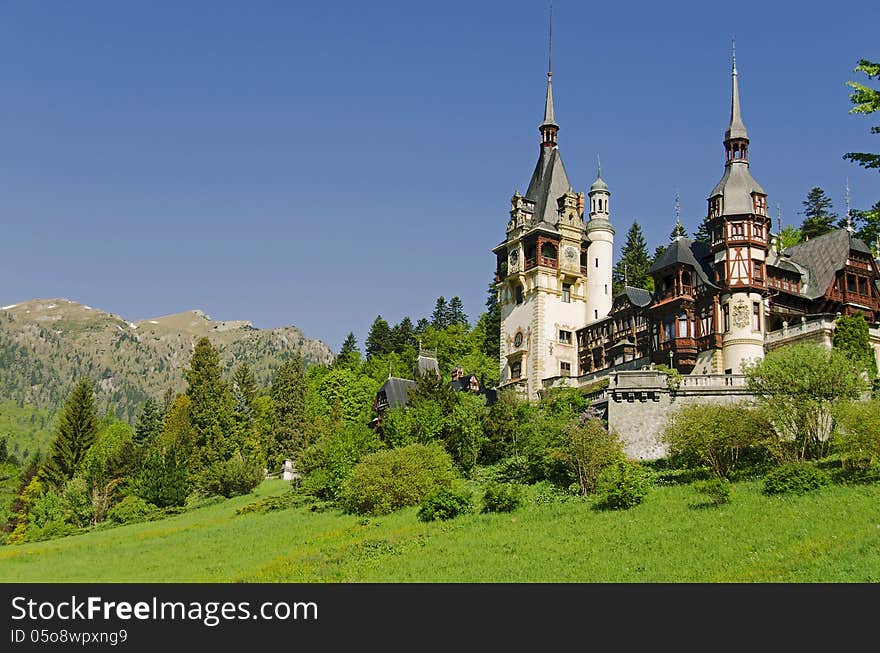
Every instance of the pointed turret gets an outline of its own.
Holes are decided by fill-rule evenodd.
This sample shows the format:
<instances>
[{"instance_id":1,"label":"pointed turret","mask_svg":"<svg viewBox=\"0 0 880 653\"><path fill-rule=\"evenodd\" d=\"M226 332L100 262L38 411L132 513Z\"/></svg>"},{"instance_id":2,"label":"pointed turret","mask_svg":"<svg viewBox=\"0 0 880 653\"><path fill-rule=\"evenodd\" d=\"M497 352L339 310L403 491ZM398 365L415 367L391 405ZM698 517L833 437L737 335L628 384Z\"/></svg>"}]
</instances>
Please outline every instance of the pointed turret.
<instances>
[{"instance_id":1,"label":"pointed turret","mask_svg":"<svg viewBox=\"0 0 880 653\"><path fill-rule=\"evenodd\" d=\"M738 84L738 74L736 64L735 50L734 49L732 68L732 81L731 112L730 123L725 133L725 141L736 139L744 139L748 142L748 134L745 126L742 121L740 103Z\"/></svg>"},{"instance_id":2,"label":"pointed turret","mask_svg":"<svg viewBox=\"0 0 880 653\"><path fill-rule=\"evenodd\" d=\"M560 126L556 123L553 97L552 86L552 72L548 71L547 89L545 103L544 119L539 128L542 139L541 147L551 146L555 146L557 142L557 134Z\"/></svg>"}]
</instances>

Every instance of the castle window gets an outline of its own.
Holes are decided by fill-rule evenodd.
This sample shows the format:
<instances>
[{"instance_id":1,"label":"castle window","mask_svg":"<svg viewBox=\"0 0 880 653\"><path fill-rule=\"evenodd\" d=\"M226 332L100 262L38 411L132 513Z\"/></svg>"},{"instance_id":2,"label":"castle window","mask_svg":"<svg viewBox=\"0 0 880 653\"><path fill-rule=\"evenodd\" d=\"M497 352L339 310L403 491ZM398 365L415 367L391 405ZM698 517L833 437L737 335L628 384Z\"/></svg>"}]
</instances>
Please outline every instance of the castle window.
<instances>
[{"instance_id":1,"label":"castle window","mask_svg":"<svg viewBox=\"0 0 880 653\"><path fill-rule=\"evenodd\" d=\"M571 344L572 340L572 332L565 330L559 330L559 342L566 344Z\"/></svg>"},{"instance_id":2,"label":"castle window","mask_svg":"<svg viewBox=\"0 0 880 653\"><path fill-rule=\"evenodd\" d=\"M562 283L562 302L566 303L570 303L571 299L571 284Z\"/></svg>"},{"instance_id":3,"label":"castle window","mask_svg":"<svg viewBox=\"0 0 880 653\"><path fill-rule=\"evenodd\" d=\"M560 375L564 377L571 377L571 364L567 362L560 362Z\"/></svg>"},{"instance_id":4,"label":"castle window","mask_svg":"<svg viewBox=\"0 0 880 653\"><path fill-rule=\"evenodd\" d=\"M517 361L511 364L511 379L516 380L520 378L521 374L521 361Z\"/></svg>"},{"instance_id":5,"label":"castle window","mask_svg":"<svg viewBox=\"0 0 880 653\"><path fill-rule=\"evenodd\" d=\"M522 286L517 285L515 289L515 292L516 304L522 304L523 302L523 291Z\"/></svg>"},{"instance_id":6,"label":"castle window","mask_svg":"<svg viewBox=\"0 0 880 653\"><path fill-rule=\"evenodd\" d=\"M552 244L548 243L544 243L541 248L541 254L542 258L552 259L556 259L557 255L557 250Z\"/></svg>"},{"instance_id":7,"label":"castle window","mask_svg":"<svg viewBox=\"0 0 880 653\"><path fill-rule=\"evenodd\" d=\"M729 304L724 304L723 309L723 327L725 333L730 331L730 311Z\"/></svg>"},{"instance_id":8,"label":"castle window","mask_svg":"<svg viewBox=\"0 0 880 653\"><path fill-rule=\"evenodd\" d=\"M604 291L605 295L608 295L608 286L606 283L604 286Z\"/></svg>"},{"instance_id":9,"label":"castle window","mask_svg":"<svg viewBox=\"0 0 880 653\"><path fill-rule=\"evenodd\" d=\"M858 277L859 294L864 295L868 295L867 279L863 277Z\"/></svg>"},{"instance_id":10,"label":"castle window","mask_svg":"<svg viewBox=\"0 0 880 653\"><path fill-rule=\"evenodd\" d=\"M760 304L759 302L753 302L752 321L752 331L761 331Z\"/></svg>"},{"instance_id":11,"label":"castle window","mask_svg":"<svg viewBox=\"0 0 880 653\"><path fill-rule=\"evenodd\" d=\"M678 318L678 338L684 338L688 337L688 321L686 313L681 313Z\"/></svg>"},{"instance_id":12,"label":"castle window","mask_svg":"<svg viewBox=\"0 0 880 653\"><path fill-rule=\"evenodd\" d=\"M855 275L851 274L847 274L847 291L856 292L856 279Z\"/></svg>"},{"instance_id":13,"label":"castle window","mask_svg":"<svg viewBox=\"0 0 880 653\"><path fill-rule=\"evenodd\" d=\"M599 258L595 258L595 267L598 268L599 266Z\"/></svg>"}]
</instances>

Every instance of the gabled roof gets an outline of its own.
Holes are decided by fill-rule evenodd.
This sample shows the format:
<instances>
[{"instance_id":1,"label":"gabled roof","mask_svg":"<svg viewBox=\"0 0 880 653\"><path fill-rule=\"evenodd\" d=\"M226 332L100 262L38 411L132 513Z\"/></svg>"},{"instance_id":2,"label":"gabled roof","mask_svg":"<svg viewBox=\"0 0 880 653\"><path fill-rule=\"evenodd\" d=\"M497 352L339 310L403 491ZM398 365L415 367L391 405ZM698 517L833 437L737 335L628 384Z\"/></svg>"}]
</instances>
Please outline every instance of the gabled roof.
<instances>
[{"instance_id":1,"label":"gabled roof","mask_svg":"<svg viewBox=\"0 0 880 653\"><path fill-rule=\"evenodd\" d=\"M812 300L822 296L830 286L836 272L844 267L851 250L871 255L871 250L863 241L855 237L845 229L838 229L811 239L803 243L786 248L783 253L794 263L809 270L809 278L803 294Z\"/></svg>"},{"instance_id":2,"label":"gabled roof","mask_svg":"<svg viewBox=\"0 0 880 653\"><path fill-rule=\"evenodd\" d=\"M621 294L625 294L633 305L641 307L647 306L652 300L652 296L651 292L645 289L629 286L625 286Z\"/></svg>"},{"instance_id":3,"label":"gabled roof","mask_svg":"<svg viewBox=\"0 0 880 653\"><path fill-rule=\"evenodd\" d=\"M559 151L557 146L543 146L541 152L526 193L525 197L535 203L535 210L534 217L536 226L541 226L555 230L558 219L558 213L557 200L571 188Z\"/></svg>"},{"instance_id":4,"label":"gabled roof","mask_svg":"<svg viewBox=\"0 0 880 653\"><path fill-rule=\"evenodd\" d=\"M711 269L709 265L710 255L709 247L701 241L694 241L684 236L675 238L666 249L661 257L652 264L648 271L650 275L667 267L680 264L688 265L694 269L701 280L706 284L715 287L714 283L710 279Z\"/></svg>"},{"instance_id":5,"label":"gabled roof","mask_svg":"<svg viewBox=\"0 0 880 653\"><path fill-rule=\"evenodd\" d=\"M378 393L384 393L390 408L405 406L408 398L408 393L416 387L416 383L412 380L395 377L390 377L379 389Z\"/></svg>"}]
</instances>

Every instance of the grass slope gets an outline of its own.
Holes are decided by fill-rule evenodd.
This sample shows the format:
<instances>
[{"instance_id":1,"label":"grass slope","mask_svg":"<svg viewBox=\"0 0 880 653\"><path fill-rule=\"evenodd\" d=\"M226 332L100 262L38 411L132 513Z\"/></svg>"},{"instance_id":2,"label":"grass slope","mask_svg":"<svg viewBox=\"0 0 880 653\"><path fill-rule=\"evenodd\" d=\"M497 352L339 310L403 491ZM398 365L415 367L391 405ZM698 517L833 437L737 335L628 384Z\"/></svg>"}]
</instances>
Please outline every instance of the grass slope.
<instances>
[{"instance_id":1,"label":"grass slope","mask_svg":"<svg viewBox=\"0 0 880 653\"><path fill-rule=\"evenodd\" d=\"M732 504L716 508L695 508L700 498L690 486L656 487L643 504L626 512L597 512L581 501L530 506L505 515L469 515L446 523L419 523L413 508L380 518L364 518L333 512L311 512L305 508L237 516L234 511L260 497L287 491L285 482L269 480L252 495L237 498L160 521L115 528L52 541L0 548L0 582L187 582L212 581L295 582L880 582L880 486L834 486L800 497L765 497L758 482L736 484Z\"/></svg>"}]
</instances>

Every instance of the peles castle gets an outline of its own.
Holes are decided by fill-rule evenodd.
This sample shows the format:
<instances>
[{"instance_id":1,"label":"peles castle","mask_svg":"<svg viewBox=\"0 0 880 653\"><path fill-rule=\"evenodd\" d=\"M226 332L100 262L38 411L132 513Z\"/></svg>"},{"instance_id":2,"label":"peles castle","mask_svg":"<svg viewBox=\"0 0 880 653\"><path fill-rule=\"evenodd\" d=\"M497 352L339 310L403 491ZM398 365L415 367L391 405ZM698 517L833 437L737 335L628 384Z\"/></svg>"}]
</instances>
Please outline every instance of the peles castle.
<instances>
[{"instance_id":1,"label":"peles castle","mask_svg":"<svg viewBox=\"0 0 880 653\"><path fill-rule=\"evenodd\" d=\"M748 133L741 115L738 74L733 60L730 121L724 135L725 160L722 178L709 193L706 223L710 243L677 236L649 269L655 291L626 286L616 297L612 289L613 226L610 189L600 172L586 194L573 191L560 154L552 86L552 72L548 72L544 117L540 127L540 154L525 195L514 193L504 241L491 250L497 257L496 280L501 316L500 388L513 388L534 400L547 388L562 384L586 387L609 378L609 388L596 393L595 402L623 437L631 454L641 457L660 455L650 437L673 401L735 400L746 392L741 366L784 344L807 340L830 345L837 314L863 314L869 323L872 343L880 361L880 271L869 247L846 229L839 229L780 251L769 215L767 193L750 172ZM672 392L654 366L660 363L674 368L684 375L678 391Z\"/></svg>"}]
</instances>

